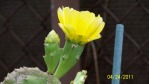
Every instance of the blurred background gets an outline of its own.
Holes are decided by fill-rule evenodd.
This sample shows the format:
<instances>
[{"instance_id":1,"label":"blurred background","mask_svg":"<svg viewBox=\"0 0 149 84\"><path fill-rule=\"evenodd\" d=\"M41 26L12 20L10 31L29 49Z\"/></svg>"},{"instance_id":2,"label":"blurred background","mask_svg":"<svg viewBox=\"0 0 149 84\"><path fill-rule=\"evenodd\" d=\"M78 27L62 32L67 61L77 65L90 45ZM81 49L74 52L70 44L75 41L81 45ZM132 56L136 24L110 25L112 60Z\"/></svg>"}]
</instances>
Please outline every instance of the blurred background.
<instances>
[{"instance_id":1,"label":"blurred background","mask_svg":"<svg viewBox=\"0 0 149 84\"><path fill-rule=\"evenodd\" d=\"M103 18L106 24L104 29L102 33L102 38L86 45L85 49L78 64L67 74L61 79L63 84L69 84L70 81L73 80L77 72L85 68L88 72L88 77L85 84L111 84L111 80L106 77L112 74L112 65L114 44L115 28L116 24L120 23L124 24L125 28L124 37L123 53L122 62L122 68L121 73L122 75L126 74L135 76L131 79L121 80L121 84L148 84L149 82L149 22L149 0L0 0L0 81L2 81L8 72L12 72L15 68L24 67L22 66L31 67L38 67L45 72L47 69L45 64L43 60L44 50L43 44L45 37L49 31L53 29L60 35L61 39L61 46L63 46L65 38L63 33L59 27L58 28L57 9L58 7L67 6L74 8L78 10L88 10L95 13L96 15L100 14Z\"/></svg>"}]
</instances>

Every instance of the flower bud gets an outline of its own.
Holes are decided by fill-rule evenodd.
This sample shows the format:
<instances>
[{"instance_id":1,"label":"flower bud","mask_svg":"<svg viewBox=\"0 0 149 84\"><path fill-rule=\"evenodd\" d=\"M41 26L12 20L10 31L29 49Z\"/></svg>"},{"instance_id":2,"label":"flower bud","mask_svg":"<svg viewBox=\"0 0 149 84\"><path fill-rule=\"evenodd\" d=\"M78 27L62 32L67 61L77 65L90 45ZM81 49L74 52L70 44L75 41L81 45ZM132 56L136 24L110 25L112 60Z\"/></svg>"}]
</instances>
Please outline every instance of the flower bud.
<instances>
[{"instance_id":1,"label":"flower bud","mask_svg":"<svg viewBox=\"0 0 149 84\"><path fill-rule=\"evenodd\" d=\"M60 43L60 39L57 33L53 30L52 30L45 39L45 43Z\"/></svg>"}]
</instances>

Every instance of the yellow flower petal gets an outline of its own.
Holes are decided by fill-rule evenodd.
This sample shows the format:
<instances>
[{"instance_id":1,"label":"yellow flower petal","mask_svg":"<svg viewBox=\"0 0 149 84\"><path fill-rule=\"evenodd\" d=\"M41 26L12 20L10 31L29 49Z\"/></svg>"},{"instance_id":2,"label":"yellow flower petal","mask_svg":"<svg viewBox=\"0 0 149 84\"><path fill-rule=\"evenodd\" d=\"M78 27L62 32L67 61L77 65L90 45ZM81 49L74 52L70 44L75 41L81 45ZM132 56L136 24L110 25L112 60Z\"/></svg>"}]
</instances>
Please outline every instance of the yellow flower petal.
<instances>
[{"instance_id":1,"label":"yellow flower petal","mask_svg":"<svg viewBox=\"0 0 149 84\"><path fill-rule=\"evenodd\" d=\"M105 24L102 19L102 16L101 18L99 14L97 17L96 17L94 13L87 11L80 11L80 12L76 10L72 9L74 8L65 7L61 9L60 7L58 10L58 17L60 22L59 25L61 27L65 34L67 38L71 41L75 43L78 43L82 45L86 44L86 43L91 41L94 40L98 39L102 36L100 36L100 32L102 31Z\"/></svg>"},{"instance_id":2,"label":"yellow flower petal","mask_svg":"<svg viewBox=\"0 0 149 84\"><path fill-rule=\"evenodd\" d=\"M90 24L95 18L95 14L91 13L88 11L83 11L81 12L80 12L78 26L77 27L79 31L78 30L78 34L80 34L84 35L84 34L87 30L87 29Z\"/></svg>"},{"instance_id":3,"label":"yellow flower petal","mask_svg":"<svg viewBox=\"0 0 149 84\"><path fill-rule=\"evenodd\" d=\"M70 24L75 28L77 28L79 19L79 15L80 15L79 11L73 10L72 12L71 10L71 15L69 21L70 19Z\"/></svg>"},{"instance_id":4,"label":"yellow flower petal","mask_svg":"<svg viewBox=\"0 0 149 84\"><path fill-rule=\"evenodd\" d=\"M68 32L65 28L63 24L59 23L60 28L62 29L66 36L67 37L69 37L69 33Z\"/></svg>"},{"instance_id":5,"label":"yellow flower petal","mask_svg":"<svg viewBox=\"0 0 149 84\"><path fill-rule=\"evenodd\" d=\"M87 32L86 33L87 36L91 36L92 35L97 36L98 33L99 35L99 33L98 29L99 31L98 27L100 26L99 19L100 18L95 18L92 22L88 27L89 27Z\"/></svg>"},{"instance_id":6,"label":"yellow flower petal","mask_svg":"<svg viewBox=\"0 0 149 84\"><path fill-rule=\"evenodd\" d=\"M72 35L68 37L68 38L72 38L71 36L76 36L75 35L75 29L70 25L64 25L64 27L68 33L70 35Z\"/></svg>"},{"instance_id":7,"label":"yellow flower petal","mask_svg":"<svg viewBox=\"0 0 149 84\"><path fill-rule=\"evenodd\" d=\"M87 42L89 42L93 40L95 40L101 38L101 35L100 34L96 36L96 37L88 39Z\"/></svg>"},{"instance_id":8,"label":"yellow flower petal","mask_svg":"<svg viewBox=\"0 0 149 84\"><path fill-rule=\"evenodd\" d=\"M64 19L65 19L64 22L65 25L70 24L70 20L71 12L73 9L68 8L70 7L65 7L64 9L63 7Z\"/></svg>"},{"instance_id":9,"label":"yellow flower petal","mask_svg":"<svg viewBox=\"0 0 149 84\"><path fill-rule=\"evenodd\" d=\"M105 25L105 23L103 21L102 16L101 18L99 14L97 18L99 19L99 21L100 25L98 29L99 29L99 33L102 31Z\"/></svg>"},{"instance_id":10,"label":"yellow flower petal","mask_svg":"<svg viewBox=\"0 0 149 84\"><path fill-rule=\"evenodd\" d=\"M60 23L64 24L64 14L61 8L58 8L58 12L57 10L58 16Z\"/></svg>"}]
</instances>

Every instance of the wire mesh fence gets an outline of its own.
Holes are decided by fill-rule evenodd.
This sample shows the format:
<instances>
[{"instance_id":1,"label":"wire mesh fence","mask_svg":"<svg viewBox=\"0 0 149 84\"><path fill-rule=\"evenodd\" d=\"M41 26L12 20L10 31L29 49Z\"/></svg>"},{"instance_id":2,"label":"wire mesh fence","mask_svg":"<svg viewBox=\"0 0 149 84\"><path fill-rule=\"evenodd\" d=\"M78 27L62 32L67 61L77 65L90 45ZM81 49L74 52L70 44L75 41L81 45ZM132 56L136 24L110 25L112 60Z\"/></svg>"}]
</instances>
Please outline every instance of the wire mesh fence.
<instances>
[{"instance_id":1,"label":"wire mesh fence","mask_svg":"<svg viewBox=\"0 0 149 84\"><path fill-rule=\"evenodd\" d=\"M100 41L95 41L94 43L96 47L94 50L92 47L93 45L89 44L82 58L83 62L82 63L82 68L88 70L89 74L88 73L88 78L86 84L111 84L111 80L107 76L112 74L112 63L114 46L114 42L115 30L116 24L122 23L125 27L125 31L123 51L122 65L121 76L127 75L131 75L134 77L132 78L121 78L121 84L148 84L148 80L149 76L148 77L149 71L149 56L148 58L149 52L149 48L148 50L149 42L149 28L148 30L149 24L149 1L147 0L91 0L80 0L81 8L81 10L89 10L97 14L100 14L103 18L106 24L105 28L102 34L102 39L98 40ZM94 58L95 55L94 52L97 51L97 59ZM98 68L99 67L99 72L97 73L96 69ZM96 63L98 60L98 67L97 67Z\"/></svg>"},{"instance_id":2,"label":"wire mesh fence","mask_svg":"<svg viewBox=\"0 0 149 84\"><path fill-rule=\"evenodd\" d=\"M1 82L8 72L11 72L14 68L18 68L24 66L32 67L34 66L38 67L43 70L46 70L45 65L43 61L42 56L44 55L43 48L43 44L44 38L48 33L51 30L50 25L50 5L49 7L50 1L48 0L44 0L44 2L40 0L14 0L1 0L0 3L0 80Z\"/></svg>"}]
</instances>

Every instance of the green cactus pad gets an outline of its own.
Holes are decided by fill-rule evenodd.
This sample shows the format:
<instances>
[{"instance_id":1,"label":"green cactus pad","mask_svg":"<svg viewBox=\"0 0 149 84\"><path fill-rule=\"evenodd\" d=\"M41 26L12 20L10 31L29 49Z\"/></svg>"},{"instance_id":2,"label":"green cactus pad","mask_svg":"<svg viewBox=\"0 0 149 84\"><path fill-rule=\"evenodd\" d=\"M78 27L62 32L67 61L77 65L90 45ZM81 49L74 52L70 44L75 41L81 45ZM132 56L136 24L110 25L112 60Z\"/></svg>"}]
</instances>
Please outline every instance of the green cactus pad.
<instances>
[{"instance_id":1,"label":"green cactus pad","mask_svg":"<svg viewBox=\"0 0 149 84\"><path fill-rule=\"evenodd\" d=\"M70 72L70 70L78 61L83 51L84 47L84 46L79 44L75 44L68 40L66 40L64 47L61 51L60 61L58 66L54 74L55 77L60 78L64 76L69 70Z\"/></svg>"},{"instance_id":2,"label":"green cactus pad","mask_svg":"<svg viewBox=\"0 0 149 84\"><path fill-rule=\"evenodd\" d=\"M60 58L60 49L59 45L60 41L58 34L53 30L52 30L45 39L44 47L45 51L45 53L44 60L47 66L48 71L46 71L50 74L53 74L55 71L59 62Z\"/></svg>"},{"instance_id":3,"label":"green cactus pad","mask_svg":"<svg viewBox=\"0 0 149 84\"><path fill-rule=\"evenodd\" d=\"M61 84L58 78L54 77L55 76L50 75L47 73L42 71L37 68L32 68L22 67L24 68L16 69L14 71L7 75L7 76L1 84Z\"/></svg>"}]
</instances>

